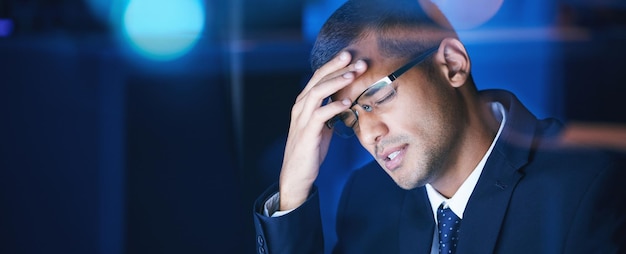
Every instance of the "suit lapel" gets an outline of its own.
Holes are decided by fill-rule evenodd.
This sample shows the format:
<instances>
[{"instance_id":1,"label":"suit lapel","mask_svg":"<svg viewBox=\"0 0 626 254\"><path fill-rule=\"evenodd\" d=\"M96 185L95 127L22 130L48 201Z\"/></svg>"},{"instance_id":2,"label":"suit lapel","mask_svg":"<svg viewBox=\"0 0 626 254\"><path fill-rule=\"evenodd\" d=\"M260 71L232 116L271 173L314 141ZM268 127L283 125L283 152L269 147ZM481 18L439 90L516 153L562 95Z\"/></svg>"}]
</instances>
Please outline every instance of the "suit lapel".
<instances>
[{"instance_id":1,"label":"suit lapel","mask_svg":"<svg viewBox=\"0 0 626 254\"><path fill-rule=\"evenodd\" d=\"M499 91L484 91L480 95L488 101L498 101L508 110L505 126L490 156L487 161L479 180L468 202L463 216L457 249L457 253L494 253L498 238L513 193L523 174L520 170L528 161L532 149L535 132L538 123L536 118L511 94Z\"/></svg>"},{"instance_id":2,"label":"suit lapel","mask_svg":"<svg viewBox=\"0 0 626 254\"><path fill-rule=\"evenodd\" d=\"M434 219L424 186L416 189L406 192L404 203L402 207L399 229L399 243L400 253L414 254L417 253L430 253L432 243L435 224Z\"/></svg>"},{"instance_id":3,"label":"suit lapel","mask_svg":"<svg viewBox=\"0 0 626 254\"><path fill-rule=\"evenodd\" d=\"M508 205L515 187L523 175L508 164L500 154L491 157L483 172L479 181L474 190L466 207L462 221L457 250L457 253L493 253L495 248L502 224L504 218L508 208ZM486 170L487 167L494 170Z\"/></svg>"}]
</instances>

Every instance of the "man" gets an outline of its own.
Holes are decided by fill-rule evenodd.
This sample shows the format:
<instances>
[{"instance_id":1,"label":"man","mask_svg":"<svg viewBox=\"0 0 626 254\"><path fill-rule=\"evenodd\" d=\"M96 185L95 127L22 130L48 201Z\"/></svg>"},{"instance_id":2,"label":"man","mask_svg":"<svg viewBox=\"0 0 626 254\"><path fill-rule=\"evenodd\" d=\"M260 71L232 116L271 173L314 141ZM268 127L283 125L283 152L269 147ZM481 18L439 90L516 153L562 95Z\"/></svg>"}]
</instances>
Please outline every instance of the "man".
<instances>
[{"instance_id":1,"label":"man","mask_svg":"<svg viewBox=\"0 0 626 254\"><path fill-rule=\"evenodd\" d=\"M398 0L394 1L354 0L346 3L329 18L320 33L312 52L312 66L316 71L294 103L279 184L269 189L254 203L258 253L321 253L324 249L317 189L313 184L326 154L333 132L343 135L355 134L361 144L378 162L354 172L345 186L337 216L338 243L333 249L336 253L622 253L626 250L626 172L611 153L587 149L562 147L557 141L562 125L553 119L538 120L510 92L495 90L478 92L471 76L469 55L455 33L433 6L424 1Z\"/></svg>"}]
</instances>

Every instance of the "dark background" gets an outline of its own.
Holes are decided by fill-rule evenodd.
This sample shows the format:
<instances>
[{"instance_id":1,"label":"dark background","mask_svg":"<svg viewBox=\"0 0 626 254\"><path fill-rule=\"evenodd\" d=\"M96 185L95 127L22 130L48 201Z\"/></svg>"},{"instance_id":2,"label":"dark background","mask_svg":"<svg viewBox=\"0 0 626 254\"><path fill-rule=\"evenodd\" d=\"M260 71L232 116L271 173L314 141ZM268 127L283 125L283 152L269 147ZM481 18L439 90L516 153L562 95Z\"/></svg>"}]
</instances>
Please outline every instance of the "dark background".
<instances>
[{"instance_id":1,"label":"dark background","mask_svg":"<svg viewBox=\"0 0 626 254\"><path fill-rule=\"evenodd\" d=\"M253 200L278 177L291 105L311 74L308 62L311 45L320 24L341 1L308 0L304 1L272 0L204 1L211 14L198 44L186 55L170 61L155 61L127 52L115 37L116 27L93 14L85 0L0 0L0 19L13 21L14 30L0 40L0 253L251 253L255 251L252 209ZM502 88L514 91L538 117L554 116L565 122L626 123L623 73L626 66L626 5L617 0L572 0L548 1L506 0L496 16L478 29L460 32L473 60L473 71L479 88ZM334 139L319 180L327 242L334 242L332 214L343 181L350 171L368 160L356 141Z\"/></svg>"}]
</instances>

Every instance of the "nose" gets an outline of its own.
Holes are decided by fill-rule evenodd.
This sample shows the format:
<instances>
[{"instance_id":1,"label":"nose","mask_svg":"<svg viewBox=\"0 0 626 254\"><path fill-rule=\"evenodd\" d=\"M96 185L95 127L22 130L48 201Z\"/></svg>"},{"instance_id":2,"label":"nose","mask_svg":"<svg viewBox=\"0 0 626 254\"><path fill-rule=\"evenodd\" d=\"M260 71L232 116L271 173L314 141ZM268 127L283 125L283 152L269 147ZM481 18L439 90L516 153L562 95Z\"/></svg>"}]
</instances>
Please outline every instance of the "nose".
<instances>
[{"instance_id":1,"label":"nose","mask_svg":"<svg viewBox=\"0 0 626 254\"><path fill-rule=\"evenodd\" d=\"M363 145L375 145L379 142L382 137L387 134L389 130L387 124L377 114L372 112L367 112L362 109L359 113L357 136Z\"/></svg>"}]
</instances>

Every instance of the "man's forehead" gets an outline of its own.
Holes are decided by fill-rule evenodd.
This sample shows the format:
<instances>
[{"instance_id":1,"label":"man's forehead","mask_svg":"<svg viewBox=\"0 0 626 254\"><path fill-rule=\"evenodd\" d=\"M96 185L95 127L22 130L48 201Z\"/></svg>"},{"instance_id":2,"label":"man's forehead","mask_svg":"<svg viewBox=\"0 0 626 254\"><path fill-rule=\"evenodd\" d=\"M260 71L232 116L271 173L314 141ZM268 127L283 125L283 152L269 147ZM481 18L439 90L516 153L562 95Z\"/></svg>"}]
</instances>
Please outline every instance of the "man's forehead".
<instances>
[{"instance_id":1,"label":"man's forehead","mask_svg":"<svg viewBox=\"0 0 626 254\"><path fill-rule=\"evenodd\" d=\"M419 52L420 47L416 45L418 40L415 34L408 33L405 31L392 34L387 33L383 35L378 32L373 32L364 32L362 36L344 49L351 53L353 63L361 59L368 61L369 67L373 67L376 68L378 64L388 65L396 62L400 62Z\"/></svg>"},{"instance_id":2,"label":"man's forehead","mask_svg":"<svg viewBox=\"0 0 626 254\"><path fill-rule=\"evenodd\" d=\"M378 46L375 39L363 39L356 42L345 48L352 56L352 64L359 60L364 60L367 64L367 70L352 83L346 87L342 89L332 96L333 100L339 100L345 98L349 98L353 100L365 89L377 81L386 76L393 71L395 66L399 64L399 59L395 59L383 56L379 50Z\"/></svg>"},{"instance_id":3,"label":"man's forehead","mask_svg":"<svg viewBox=\"0 0 626 254\"><path fill-rule=\"evenodd\" d=\"M368 35L356 41L344 49L351 53L352 57L352 64L358 60L362 59L369 63L369 62L374 60L378 61L378 60L382 59L377 41L374 35Z\"/></svg>"}]
</instances>

